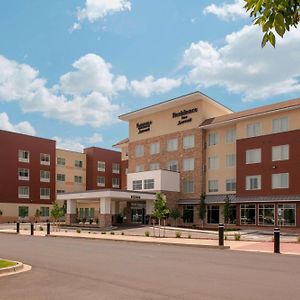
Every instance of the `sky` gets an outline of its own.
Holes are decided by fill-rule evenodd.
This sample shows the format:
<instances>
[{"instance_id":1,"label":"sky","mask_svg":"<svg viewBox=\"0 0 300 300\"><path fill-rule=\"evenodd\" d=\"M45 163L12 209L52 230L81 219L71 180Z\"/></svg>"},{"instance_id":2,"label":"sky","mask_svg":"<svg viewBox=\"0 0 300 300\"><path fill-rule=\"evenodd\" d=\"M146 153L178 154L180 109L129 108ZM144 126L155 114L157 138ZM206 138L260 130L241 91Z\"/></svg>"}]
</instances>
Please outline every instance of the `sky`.
<instances>
[{"instance_id":1,"label":"sky","mask_svg":"<svg viewBox=\"0 0 300 300\"><path fill-rule=\"evenodd\" d=\"M230 0L226 1L210 0L55 0L49 1L33 0L0 1L0 129L55 139L58 147L78 151L90 146L108 148L129 135L127 123L118 120L118 115L198 90L236 111L253 107L300 97L300 29L293 29L282 39L278 36L276 49L268 45L262 49L260 45L262 36L260 28L252 25L252 21L243 8L243 0Z\"/></svg>"}]
</instances>

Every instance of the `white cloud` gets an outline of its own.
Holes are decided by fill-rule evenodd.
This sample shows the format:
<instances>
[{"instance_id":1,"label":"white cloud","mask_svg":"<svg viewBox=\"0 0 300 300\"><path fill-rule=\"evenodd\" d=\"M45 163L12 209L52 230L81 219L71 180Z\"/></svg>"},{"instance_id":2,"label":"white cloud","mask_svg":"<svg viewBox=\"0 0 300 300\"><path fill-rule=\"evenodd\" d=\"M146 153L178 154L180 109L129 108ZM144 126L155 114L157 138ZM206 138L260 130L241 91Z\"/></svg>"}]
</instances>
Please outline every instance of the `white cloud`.
<instances>
[{"instance_id":1,"label":"white cloud","mask_svg":"<svg viewBox=\"0 0 300 300\"><path fill-rule=\"evenodd\" d=\"M78 8L77 14L77 18L78 22L74 23L72 30L76 30L80 29L80 25L83 21L87 20L92 23L96 22L96 21L105 17L110 14L113 14L118 12L127 11L131 11L131 2L128 0L86 0L84 8Z\"/></svg>"},{"instance_id":2,"label":"white cloud","mask_svg":"<svg viewBox=\"0 0 300 300\"><path fill-rule=\"evenodd\" d=\"M103 141L103 138L101 134L95 133L91 136L86 138L86 142L91 145L94 145L99 143Z\"/></svg>"},{"instance_id":3,"label":"white cloud","mask_svg":"<svg viewBox=\"0 0 300 300\"><path fill-rule=\"evenodd\" d=\"M79 23L74 23L70 29L68 30L71 32L81 29L81 24Z\"/></svg>"},{"instance_id":4,"label":"white cloud","mask_svg":"<svg viewBox=\"0 0 300 300\"><path fill-rule=\"evenodd\" d=\"M152 76L147 76L141 81L134 80L130 82L132 91L136 94L143 97L148 97L152 95L153 94L160 94L168 92L173 89L180 86L182 82L183 81L179 78L180 79L175 79L163 77L158 79L156 79Z\"/></svg>"},{"instance_id":5,"label":"white cloud","mask_svg":"<svg viewBox=\"0 0 300 300\"><path fill-rule=\"evenodd\" d=\"M223 86L231 93L242 93L244 101L269 98L273 96L300 91L300 84L299 80L300 72L300 53L299 49L300 37L300 30L294 29L287 33L284 39L278 39L276 49L269 46L262 49L260 43L262 36L260 29L256 26L246 26L241 30L226 36L225 45L220 48L214 46L210 43L205 41L200 41L197 43L192 43L189 48L185 50L182 63L190 69L186 78L186 82L196 84L200 87Z\"/></svg>"},{"instance_id":6,"label":"white cloud","mask_svg":"<svg viewBox=\"0 0 300 300\"><path fill-rule=\"evenodd\" d=\"M9 119L8 115L4 112L2 113L0 113L0 129L8 131L26 134L31 135L36 135L36 131L35 130L29 122L25 121L21 122L17 124L12 124Z\"/></svg>"},{"instance_id":7,"label":"white cloud","mask_svg":"<svg viewBox=\"0 0 300 300\"><path fill-rule=\"evenodd\" d=\"M246 18L249 17L244 7L245 5L245 1L243 0L235 0L234 2L230 3L223 3L220 5L212 4L206 7L203 11L204 14L213 14L217 16L219 18L223 20L234 20L242 18Z\"/></svg>"},{"instance_id":8,"label":"white cloud","mask_svg":"<svg viewBox=\"0 0 300 300\"><path fill-rule=\"evenodd\" d=\"M46 80L39 77L39 72L30 66L25 64L19 64L0 55L0 101L19 101L21 107L24 112L41 112L44 116L57 119L77 125L89 125L97 127L114 122L119 111L120 107L112 102L112 97L127 87L127 79L123 76L114 76L111 72L112 68L110 64L105 62L101 57L94 54L87 54L73 64L75 71L67 73L61 76L59 84L49 89L46 86Z\"/></svg>"}]
</instances>

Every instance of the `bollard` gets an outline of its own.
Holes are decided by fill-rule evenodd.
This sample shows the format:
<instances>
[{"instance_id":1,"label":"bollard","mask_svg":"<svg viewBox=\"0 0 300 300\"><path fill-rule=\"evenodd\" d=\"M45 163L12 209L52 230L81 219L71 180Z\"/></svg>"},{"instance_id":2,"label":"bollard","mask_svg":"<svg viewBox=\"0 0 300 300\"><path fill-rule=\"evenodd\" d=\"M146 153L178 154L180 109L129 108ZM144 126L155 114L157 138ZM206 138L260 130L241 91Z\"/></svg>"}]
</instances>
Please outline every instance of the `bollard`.
<instances>
[{"instance_id":1,"label":"bollard","mask_svg":"<svg viewBox=\"0 0 300 300\"><path fill-rule=\"evenodd\" d=\"M280 230L279 228L275 228L274 231L274 253L280 253Z\"/></svg>"},{"instance_id":2,"label":"bollard","mask_svg":"<svg viewBox=\"0 0 300 300\"><path fill-rule=\"evenodd\" d=\"M16 232L19 233L20 231L20 224L18 221L16 224Z\"/></svg>"},{"instance_id":3,"label":"bollard","mask_svg":"<svg viewBox=\"0 0 300 300\"><path fill-rule=\"evenodd\" d=\"M50 224L51 223L47 222L47 235L50 235Z\"/></svg>"},{"instance_id":4,"label":"bollard","mask_svg":"<svg viewBox=\"0 0 300 300\"><path fill-rule=\"evenodd\" d=\"M224 246L224 224L220 223L218 227L219 229L219 246Z\"/></svg>"},{"instance_id":5,"label":"bollard","mask_svg":"<svg viewBox=\"0 0 300 300\"><path fill-rule=\"evenodd\" d=\"M32 222L30 225L31 233L31 235L34 235L34 225Z\"/></svg>"}]
</instances>

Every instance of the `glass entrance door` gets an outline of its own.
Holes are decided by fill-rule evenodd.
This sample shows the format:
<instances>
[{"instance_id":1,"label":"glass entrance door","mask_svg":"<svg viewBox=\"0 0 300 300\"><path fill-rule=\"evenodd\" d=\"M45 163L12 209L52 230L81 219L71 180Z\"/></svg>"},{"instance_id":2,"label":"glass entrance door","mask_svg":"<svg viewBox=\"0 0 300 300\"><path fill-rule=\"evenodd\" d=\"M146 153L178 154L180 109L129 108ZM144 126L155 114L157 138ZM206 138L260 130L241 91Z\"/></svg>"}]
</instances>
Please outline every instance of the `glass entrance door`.
<instances>
[{"instance_id":1,"label":"glass entrance door","mask_svg":"<svg viewBox=\"0 0 300 300\"><path fill-rule=\"evenodd\" d=\"M143 223L143 222L145 215L145 204L143 203L131 203L131 223L135 223L139 224Z\"/></svg>"}]
</instances>

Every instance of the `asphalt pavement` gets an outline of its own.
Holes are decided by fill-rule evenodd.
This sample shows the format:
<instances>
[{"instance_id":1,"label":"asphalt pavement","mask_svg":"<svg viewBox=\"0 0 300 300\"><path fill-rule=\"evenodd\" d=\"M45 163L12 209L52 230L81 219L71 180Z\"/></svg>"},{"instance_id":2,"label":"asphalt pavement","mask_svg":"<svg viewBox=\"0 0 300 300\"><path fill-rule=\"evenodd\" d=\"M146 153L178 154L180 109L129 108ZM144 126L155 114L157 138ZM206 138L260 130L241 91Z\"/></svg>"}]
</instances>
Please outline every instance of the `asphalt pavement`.
<instances>
[{"instance_id":1,"label":"asphalt pavement","mask_svg":"<svg viewBox=\"0 0 300 300\"><path fill-rule=\"evenodd\" d=\"M299 299L300 291L300 256L294 256L195 248L181 246L152 245L121 242L59 238L50 238L0 234L0 257L20 261L33 267L31 271L12 276L5 277L0 279L0 299L7 300L80 299L178 299L285 299Z\"/></svg>"}]
</instances>

